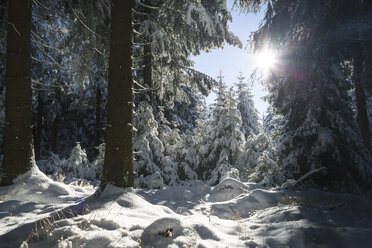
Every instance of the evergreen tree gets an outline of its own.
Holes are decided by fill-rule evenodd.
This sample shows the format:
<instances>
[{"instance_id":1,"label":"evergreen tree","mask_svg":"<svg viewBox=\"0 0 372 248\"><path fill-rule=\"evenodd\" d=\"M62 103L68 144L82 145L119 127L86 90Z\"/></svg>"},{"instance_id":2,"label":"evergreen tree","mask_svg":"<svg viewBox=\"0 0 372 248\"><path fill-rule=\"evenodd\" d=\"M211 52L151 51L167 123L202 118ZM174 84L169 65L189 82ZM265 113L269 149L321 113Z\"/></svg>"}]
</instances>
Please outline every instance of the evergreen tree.
<instances>
[{"instance_id":1,"label":"evergreen tree","mask_svg":"<svg viewBox=\"0 0 372 248\"><path fill-rule=\"evenodd\" d=\"M223 81L222 73L220 72L218 89L217 94L217 102L214 110L212 116L210 131L208 134L210 141L210 146L205 161L201 162L204 172L204 178L209 180L209 184L216 184L232 170L236 165L237 160L243 150L244 142L244 136L240 130L242 122L240 113L237 108L235 94L231 87L228 92L225 91L226 87L225 83Z\"/></svg>"},{"instance_id":2,"label":"evergreen tree","mask_svg":"<svg viewBox=\"0 0 372 248\"><path fill-rule=\"evenodd\" d=\"M194 159L191 164L195 164L195 170L199 180L206 180L206 177L210 168L207 168L205 163L209 154L210 147L212 142L211 138L209 134L211 131L211 127L210 123L211 121L211 117L201 116L205 118L199 118L196 122L197 123L193 133L193 141L196 152Z\"/></svg>"},{"instance_id":3,"label":"evergreen tree","mask_svg":"<svg viewBox=\"0 0 372 248\"><path fill-rule=\"evenodd\" d=\"M159 127L158 125L159 138L164 146L164 160L162 164L162 175L166 183L170 185L175 185L179 181L176 161L177 159L177 151L179 144L180 146L181 139L179 135L179 130L176 128L170 128L170 124L168 120L164 116L162 107L159 107L158 115L159 117Z\"/></svg>"},{"instance_id":4,"label":"evergreen tree","mask_svg":"<svg viewBox=\"0 0 372 248\"><path fill-rule=\"evenodd\" d=\"M135 153L134 168L136 178L136 186L141 187L146 187L157 186L160 184L151 181L153 180L152 175L156 173L160 175L161 171L160 168L164 162L164 148L162 143L158 136L158 124L153 115L152 107L146 101L142 101L139 105L136 110L134 121L135 132L133 148ZM164 180L161 176L161 186Z\"/></svg>"},{"instance_id":5,"label":"evergreen tree","mask_svg":"<svg viewBox=\"0 0 372 248\"><path fill-rule=\"evenodd\" d=\"M245 78L243 76L241 72L238 78L238 83L236 83L237 91L237 98L238 102L237 106L240 113L241 114L242 124L241 130L247 141L248 136L252 134L253 135L258 135L260 128L258 113L254 105L250 88L246 82L244 82Z\"/></svg>"},{"instance_id":6,"label":"evergreen tree","mask_svg":"<svg viewBox=\"0 0 372 248\"><path fill-rule=\"evenodd\" d=\"M4 158L1 170L1 176L0 181L1 185L12 184L13 179L29 170L34 163L32 133L31 98L32 98L31 85L31 9L32 3L28 0L20 1L9 1L8 6L8 23L12 23L7 26L7 44L6 67L6 89L5 112L4 151Z\"/></svg>"},{"instance_id":7,"label":"evergreen tree","mask_svg":"<svg viewBox=\"0 0 372 248\"><path fill-rule=\"evenodd\" d=\"M194 138L192 134L190 132L182 134L181 139L177 148L176 155L177 158L176 161L178 165L177 171L179 180L183 181L187 181L189 180L193 181L199 178L198 177L196 171L197 162L196 160L198 152Z\"/></svg>"}]
</instances>

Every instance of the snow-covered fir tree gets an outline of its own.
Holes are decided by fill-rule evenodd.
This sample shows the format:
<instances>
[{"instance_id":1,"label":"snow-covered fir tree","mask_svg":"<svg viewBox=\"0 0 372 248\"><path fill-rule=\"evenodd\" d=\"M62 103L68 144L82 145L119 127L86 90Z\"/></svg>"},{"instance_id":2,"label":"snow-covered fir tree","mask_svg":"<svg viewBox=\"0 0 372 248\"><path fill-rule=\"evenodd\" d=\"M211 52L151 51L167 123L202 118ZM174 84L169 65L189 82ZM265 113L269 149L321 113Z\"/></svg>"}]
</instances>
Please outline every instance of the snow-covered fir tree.
<instances>
[{"instance_id":1,"label":"snow-covered fir tree","mask_svg":"<svg viewBox=\"0 0 372 248\"><path fill-rule=\"evenodd\" d=\"M254 134L252 135L257 135L260 130L260 126L258 112L254 105L253 97L251 93L251 88L245 80L245 78L242 74L242 71L237 78L239 81L235 84L237 88L237 103L238 101L237 107L241 115L242 123L241 130L244 135L246 140L248 139L249 135Z\"/></svg>"},{"instance_id":2,"label":"snow-covered fir tree","mask_svg":"<svg viewBox=\"0 0 372 248\"><path fill-rule=\"evenodd\" d=\"M166 184L175 185L179 180L176 161L177 159L177 149L182 145L180 136L179 131L176 127L172 128L171 129L171 125L164 115L163 108L159 107L158 115L159 117L159 123L158 128L159 138L164 146L164 162L162 166L162 175Z\"/></svg>"},{"instance_id":3,"label":"snow-covered fir tree","mask_svg":"<svg viewBox=\"0 0 372 248\"><path fill-rule=\"evenodd\" d=\"M165 161L163 144L158 137L158 124L154 117L152 108L146 101L142 101L136 109L136 113L134 119L134 126L135 128L133 150L134 148L134 160L135 184L138 187L142 187L159 188L163 186L163 179L161 175L161 169ZM156 174L156 177L152 176Z\"/></svg>"},{"instance_id":4,"label":"snow-covered fir tree","mask_svg":"<svg viewBox=\"0 0 372 248\"><path fill-rule=\"evenodd\" d=\"M209 134L211 129L210 123L211 117L206 114L202 116L205 118L198 119L196 122L196 128L194 129L192 138L196 155L192 161L192 164L194 164L196 173L197 173L198 179L205 180L206 176L205 175L207 170L205 162L209 154L210 147L211 143L211 138Z\"/></svg>"},{"instance_id":5,"label":"snow-covered fir tree","mask_svg":"<svg viewBox=\"0 0 372 248\"><path fill-rule=\"evenodd\" d=\"M204 173L204 178L208 180L210 184L215 184L228 175L229 172L236 166L236 162L243 149L244 143L245 141L244 136L240 130L242 122L240 113L237 108L234 89L230 88L226 93L226 86L220 73L215 109L213 110L208 137L210 141L206 160L201 162Z\"/></svg>"},{"instance_id":6,"label":"snow-covered fir tree","mask_svg":"<svg viewBox=\"0 0 372 248\"><path fill-rule=\"evenodd\" d=\"M198 179L196 171L197 160L196 159L198 154L196 145L195 140L190 131L181 135L181 141L180 141L176 151L176 161L178 165L177 171L178 173L178 177L180 181L192 181Z\"/></svg>"}]
</instances>

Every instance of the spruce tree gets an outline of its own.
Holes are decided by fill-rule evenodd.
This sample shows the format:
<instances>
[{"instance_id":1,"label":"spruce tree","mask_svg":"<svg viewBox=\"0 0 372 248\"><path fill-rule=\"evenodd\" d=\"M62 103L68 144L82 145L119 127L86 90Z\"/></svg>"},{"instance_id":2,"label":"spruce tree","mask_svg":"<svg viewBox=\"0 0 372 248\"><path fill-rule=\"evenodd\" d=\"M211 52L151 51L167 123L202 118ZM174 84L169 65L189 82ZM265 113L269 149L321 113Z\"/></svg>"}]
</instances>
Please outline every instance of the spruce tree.
<instances>
[{"instance_id":1,"label":"spruce tree","mask_svg":"<svg viewBox=\"0 0 372 248\"><path fill-rule=\"evenodd\" d=\"M133 146L135 154L134 167L136 183L136 186L143 187L149 187L153 184L151 176L155 173L161 173L161 167L164 162L164 147L161 141L158 137L158 124L154 117L151 105L146 101L142 101L137 105L134 121L135 132L134 135L134 144ZM162 177L161 179L162 183L164 181Z\"/></svg>"},{"instance_id":2,"label":"spruce tree","mask_svg":"<svg viewBox=\"0 0 372 248\"><path fill-rule=\"evenodd\" d=\"M237 106L240 113L241 114L242 124L241 130L244 135L246 140L250 134L254 135L258 135L260 128L258 113L256 109L252 98L251 89L245 81L245 79L241 71L238 77L238 83L236 83L237 91L237 99L238 103Z\"/></svg>"},{"instance_id":3,"label":"spruce tree","mask_svg":"<svg viewBox=\"0 0 372 248\"><path fill-rule=\"evenodd\" d=\"M242 122L240 113L237 108L235 96L235 93L231 87L227 92L226 90L226 86L223 80L222 73L220 72L216 103L215 107L212 114L212 119L210 125L210 132L207 134L210 141L208 151L205 160L201 162L204 172L203 177L208 180L211 185L218 183L225 176L227 176L231 169L236 168L236 163L243 149L245 140L243 135L240 130Z\"/></svg>"}]
</instances>

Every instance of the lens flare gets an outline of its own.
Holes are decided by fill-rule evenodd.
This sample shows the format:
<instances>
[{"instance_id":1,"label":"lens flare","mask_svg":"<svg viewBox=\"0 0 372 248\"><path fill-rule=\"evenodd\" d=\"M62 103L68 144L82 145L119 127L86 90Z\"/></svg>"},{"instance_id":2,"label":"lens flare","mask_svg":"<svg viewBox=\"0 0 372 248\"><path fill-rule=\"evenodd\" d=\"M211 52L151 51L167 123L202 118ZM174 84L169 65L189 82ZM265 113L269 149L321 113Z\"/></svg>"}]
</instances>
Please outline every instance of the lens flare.
<instances>
[{"instance_id":1,"label":"lens flare","mask_svg":"<svg viewBox=\"0 0 372 248\"><path fill-rule=\"evenodd\" d=\"M275 66L278 61L277 60L277 55L274 51L267 49L263 50L263 51L256 55L256 62L259 69L266 71L271 70Z\"/></svg>"}]
</instances>

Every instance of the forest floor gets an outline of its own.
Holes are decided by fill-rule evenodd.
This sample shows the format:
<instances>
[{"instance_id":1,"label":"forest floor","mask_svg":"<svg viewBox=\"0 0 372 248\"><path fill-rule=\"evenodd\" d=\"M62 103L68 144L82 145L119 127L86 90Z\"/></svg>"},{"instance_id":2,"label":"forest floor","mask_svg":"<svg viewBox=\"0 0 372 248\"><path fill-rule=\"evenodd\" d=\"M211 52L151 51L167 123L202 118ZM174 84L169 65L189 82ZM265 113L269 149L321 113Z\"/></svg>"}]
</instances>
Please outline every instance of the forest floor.
<instances>
[{"instance_id":1,"label":"forest floor","mask_svg":"<svg viewBox=\"0 0 372 248\"><path fill-rule=\"evenodd\" d=\"M330 193L317 190L300 191L267 189L257 184L244 183L231 179L226 179L215 187L210 187L200 181L186 186L166 187L162 189L120 189L109 185L96 201L87 200L95 191L94 186L74 186L52 181L35 167L31 171L16 180L14 185L0 188L0 247L59 247L68 248L85 247L89 248L100 247L281 247L372 247L372 200L355 195ZM52 213L77 203L85 206L85 214L67 218L45 219Z\"/></svg>"}]
</instances>

